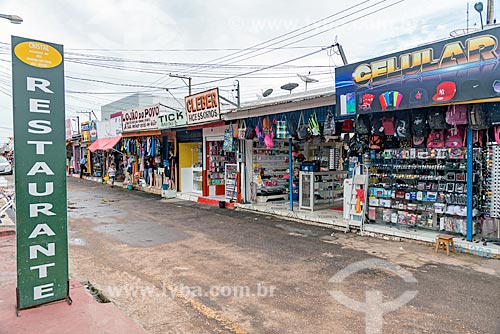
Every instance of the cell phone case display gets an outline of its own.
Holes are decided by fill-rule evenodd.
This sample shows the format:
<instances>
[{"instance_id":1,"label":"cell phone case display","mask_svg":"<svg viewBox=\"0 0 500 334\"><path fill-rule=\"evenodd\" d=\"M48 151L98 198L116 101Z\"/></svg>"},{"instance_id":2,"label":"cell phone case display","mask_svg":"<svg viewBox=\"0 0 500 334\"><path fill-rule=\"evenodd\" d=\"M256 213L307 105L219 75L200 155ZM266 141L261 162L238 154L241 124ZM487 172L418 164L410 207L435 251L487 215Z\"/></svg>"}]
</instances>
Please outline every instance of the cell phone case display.
<instances>
[{"instance_id":1,"label":"cell phone case display","mask_svg":"<svg viewBox=\"0 0 500 334\"><path fill-rule=\"evenodd\" d=\"M208 177L208 185L224 185L225 174L225 163L235 163L236 161L235 152L227 152L223 150L223 141L212 141L208 143L209 156Z\"/></svg>"},{"instance_id":2,"label":"cell phone case display","mask_svg":"<svg viewBox=\"0 0 500 334\"><path fill-rule=\"evenodd\" d=\"M371 161L369 189L369 204L368 217L370 221L422 227L437 230L443 230L466 235L467 197L467 170L466 149L462 148L448 149L426 149L404 148L387 150ZM473 177L474 183L473 194L480 194L479 174L480 164L475 160ZM481 200L479 195L475 195L473 201L473 216L477 217L480 213ZM474 155L478 160L481 154L479 150L474 150Z\"/></svg>"},{"instance_id":3,"label":"cell phone case display","mask_svg":"<svg viewBox=\"0 0 500 334\"><path fill-rule=\"evenodd\" d=\"M237 164L226 164L225 167L225 197L228 199L234 199L236 196L238 190L237 187Z\"/></svg>"},{"instance_id":4,"label":"cell phone case display","mask_svg":"<svg viewBox=\"0 0 500 334\"><path fill-rule=\"evenodd\" d=\"M343 192L343 181L347 176L347 172L337 171L311 172L300 171L299 188L299 209L304 209L313 211L317 209L334 206L336 201L338 202L338 206L342 206Z\"/></svg>"},{"instance_id":5,"label":"cell phone case display","mask_svg":"<svg viewBox=\"0 0 500 334\"><path fill-rule=\"evenodd\" d=\"M257 186L257 195L259 201L265 201L268 199L281 197L286 198L284 194L288 191L289 177L289 171L288 148L277 143L275 148L264 148L254 147L252 156L253 160L253 181Z\"/></svg>"}]
</instances>

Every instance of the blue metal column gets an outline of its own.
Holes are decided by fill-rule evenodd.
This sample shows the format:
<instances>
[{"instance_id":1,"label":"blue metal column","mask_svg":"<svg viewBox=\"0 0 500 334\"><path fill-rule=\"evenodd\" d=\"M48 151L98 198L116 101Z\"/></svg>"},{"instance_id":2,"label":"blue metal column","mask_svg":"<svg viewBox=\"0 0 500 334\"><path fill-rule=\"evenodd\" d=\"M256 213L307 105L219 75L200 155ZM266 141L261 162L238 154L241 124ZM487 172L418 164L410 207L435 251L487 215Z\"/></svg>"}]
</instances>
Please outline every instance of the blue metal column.
<instances>
[{"instance_id":1,"label":"blue metal column","mask_svg":"<svg viewBox=\"0 0 500 334\"><path fill-rule=\"evenodd\" d=\"M473 223L473 170L473 131L470 127L467 130L467 209L466 232L466 237L467 241L472 241Z\"/></svg>"},{"instance_id":2,"label":"blue metal column","mask_svg":"<svg viewBox=\"0 0 500 334\"><path fill-rule=\"evenodd\" d=\"M288 138L289 152L289 201L290 211L293 211L293 166L292 147L292 138Z\"/></svg>"}]
</instances>

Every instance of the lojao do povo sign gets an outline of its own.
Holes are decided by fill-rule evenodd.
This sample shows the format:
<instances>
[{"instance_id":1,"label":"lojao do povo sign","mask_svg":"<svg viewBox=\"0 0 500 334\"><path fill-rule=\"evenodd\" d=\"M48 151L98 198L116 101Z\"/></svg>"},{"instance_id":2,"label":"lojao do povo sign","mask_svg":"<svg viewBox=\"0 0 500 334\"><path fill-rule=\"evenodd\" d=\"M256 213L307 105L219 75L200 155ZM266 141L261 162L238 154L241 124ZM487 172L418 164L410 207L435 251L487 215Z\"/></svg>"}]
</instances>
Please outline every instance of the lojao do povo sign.
<instances>
[{"instance_id":1,"label":"lojao do povo sign","mask_svg":"<svg viewBox=\"0 0 500 334\"><path fill-rule=\"evenodd\" d=\"M12 36L12 62L14 129L14 146L16 154L15 179L16 199L17 295L17 309L23 309L62 299L69 300L68 268L67 213L65 127L63 46L50 43Z\"/></svg>"}]
</instances>

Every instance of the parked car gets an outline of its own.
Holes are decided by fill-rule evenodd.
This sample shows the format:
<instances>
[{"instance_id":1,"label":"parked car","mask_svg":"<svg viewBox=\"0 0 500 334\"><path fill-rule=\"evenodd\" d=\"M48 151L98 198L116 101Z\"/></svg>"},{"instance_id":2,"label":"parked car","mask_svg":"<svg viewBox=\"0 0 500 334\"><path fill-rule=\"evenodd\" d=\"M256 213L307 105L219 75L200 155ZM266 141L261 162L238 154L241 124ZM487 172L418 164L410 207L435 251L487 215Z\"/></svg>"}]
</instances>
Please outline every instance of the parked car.
<instances>
[{"instance_id":1,"label":"parked car","mask_svg":"<svg viewBox=\"0 0 500 334\"><path fill-rule=\"evenodd\" d=\"M0 156L0 174L12 174L13 171L11 163L3 156Z\"/></svg>"}]
</instances>

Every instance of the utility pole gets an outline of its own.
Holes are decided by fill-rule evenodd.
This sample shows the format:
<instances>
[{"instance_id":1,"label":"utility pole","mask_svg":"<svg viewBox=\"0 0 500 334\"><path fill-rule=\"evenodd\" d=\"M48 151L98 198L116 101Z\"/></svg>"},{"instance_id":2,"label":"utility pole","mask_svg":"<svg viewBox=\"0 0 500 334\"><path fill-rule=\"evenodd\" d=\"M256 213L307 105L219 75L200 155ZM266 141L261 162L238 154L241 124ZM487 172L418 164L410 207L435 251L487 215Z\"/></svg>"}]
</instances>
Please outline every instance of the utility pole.
<instances>
[{"instance_id":1,"label":"utility pole","mask_svg":"<svg viewBox=\"0 0 500 334\"><path fill-rule=\"evenodd\" d=\"M190 77L178 75L170 73L169 72L169 77L178 78L182 80L188 87L189 91L189 95L191 95L191 82L192 78ZM187 83L183 80L188 80L188 83L186 84Z\"/></svg>"},{"instance_id":2,"label":"utility pole","mask_svg":"<svg viewBox=\"0 0 500 334\"><path fill-rule=\"evenodd\" d=\"M235 80L235 89L231 90L234 91L236 91L237 106L239 109L240 105L240 94L241 96L240 91L240 84L239 80Z\"/></svg>"}]
</instances>

